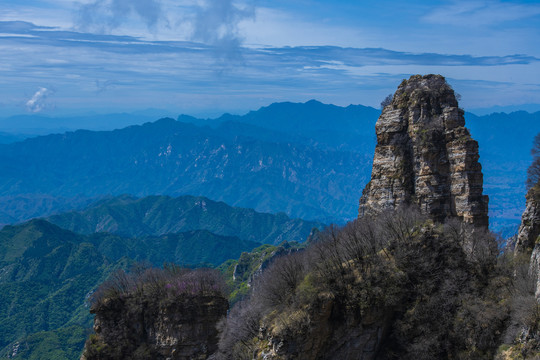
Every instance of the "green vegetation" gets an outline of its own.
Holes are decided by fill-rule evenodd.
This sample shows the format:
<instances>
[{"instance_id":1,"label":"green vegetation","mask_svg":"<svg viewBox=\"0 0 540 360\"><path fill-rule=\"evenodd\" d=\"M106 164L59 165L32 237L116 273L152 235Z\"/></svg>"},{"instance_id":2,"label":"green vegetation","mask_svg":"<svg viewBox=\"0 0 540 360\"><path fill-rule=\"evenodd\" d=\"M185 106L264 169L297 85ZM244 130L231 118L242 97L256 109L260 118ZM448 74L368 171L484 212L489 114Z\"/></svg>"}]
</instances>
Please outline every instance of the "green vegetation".
<instances>
[{"instance_id":1,"label":"green vegetation","mask_svg":"<svg viewBox=\"0 0 540 360\"><path fill-rule=\"evenodd\" d=\"M0 252L3 256L0 260L1 275L0 280L0 350L14 341L33 333L58 329L69 325L90 326L91 321L85 301L86 295L106 279L107 275L116 268L126 266L125 262L120 261L113 263L107 260L87 238L59 228L42 220L35 220L20 226L9 226L0 232Z\"/></svg>"},{"instance_id":2,"label":"green vegetation","mask_svg":"<svg viewBox=\"0 0 540 360\"><path fill-rule=\"evenodd\" d=\"M165 262L178 264L184 266L216 266L229 259L238 257L244 251L249 251L260 244L230 236L221 236L205 230L194 230L186 232L156 236L145 236L138 238L127 238L105 233L99 233L88 236L89 240L93 242L102 254L112 261L116 261L124 257L141 262L149 262L155 265L159 265Z\"/></svg>"},{"instance_id":3,"label":"green vegetation","mask_svg":"<svg viewBox=\"0 0 540 360\"><path fill-rule=\"evenodd\" d=\"M253 284L250 297L232 309L221 336L219 358L251 359L254 354L271 352L272 342L283 344L284 354L300 353L307 357L311 350L314 357L339 356L330 349L341 351L338 344L345 342L347 334L357 331L368 331L371 324L385 333L384 346L373 350L386 359L492 359L500 343L502 334L511 315L511 299L515 288L512 282L513 271L504 257L499 258L495 238L477 229L473 232L460 222L437 225L410 209L400 213L388 213L376 218L365 218L352 222L342 228L330 228L314 243L305 250L277 258Z\"/></svg>"},{"instance_id":4,"label":"green vegetation","mask_svg":"<svg viewBox=\"0 0 540 360\"><path fill-rule=\"evenodd\" d=\"M97 232L107 232L129 237L153 236L198 230L207 230L215 234L225 236L234 236L246 241L269 244L277 244L284 241L304 241L313 227L322 227L322 223L311 221L306 221L299 219L291 219L283 213L273 214L257 212L251 209L232 207L222 202L216 202L204 197L184 196L174 198L166 196L151 196L139 199L126 195L98 202L83 211L76 211L53 216L47 220L63 228L82 234L91 234Z\"/></svg>"},{"instance_id":5,"label":"green vegetation","mask_svg":"<svg viewBox=\"0 0 540 360\"><path fill-rule=\"evenodd\" d=\"M6 347L0 354L0 358L3 359L12 357L16 359L37 360L55 360L78 359L80 358L84 342L89 332L89 328L78 325L73 325L54 330L37 332L21 339Z\"/></svg>"},{"instance_id":6,"label":"green vegetation","mask_svg":"<svg viewBox=\"0 0 540 360\"><path fill-rule=\"evenodd\" d=\"M89 313L88 299L92 292L116 270L130 268L135 261L157 265L172 263L194 266L208 265L215 266L229 259L238 257L244 251L249 251L260 244L232 237L220 236L204 230L159 236L147 236L137 239L104 233L89 235L79 235L42 220L34 220L21 225L4 227L0 235L0 355L4 357L13 352L13 347L18 343L20 358L34 358L42 353L52 358L77 359L86 336L79 332L92 326L92 318ZM79 329L67 340L68 329Z\"/></svg>"},{"instance_id":7,"label":"green vegetation","mask_svg":"<svg viewBox=\"0 0 540 360\"><path fill-rule=\"evenodd\" d=\"M285 242L277 246L267 244L258 247L249 252L243 252L237 260L232 259L227 261L216 268L224 274L228 288L230 289L229 302L231 306L244 298L249 292L251 284L258 275L271 264L273 260L292 251L303 249L305 245L296 243L289 243Z\"/></svg>"}]
</instances>

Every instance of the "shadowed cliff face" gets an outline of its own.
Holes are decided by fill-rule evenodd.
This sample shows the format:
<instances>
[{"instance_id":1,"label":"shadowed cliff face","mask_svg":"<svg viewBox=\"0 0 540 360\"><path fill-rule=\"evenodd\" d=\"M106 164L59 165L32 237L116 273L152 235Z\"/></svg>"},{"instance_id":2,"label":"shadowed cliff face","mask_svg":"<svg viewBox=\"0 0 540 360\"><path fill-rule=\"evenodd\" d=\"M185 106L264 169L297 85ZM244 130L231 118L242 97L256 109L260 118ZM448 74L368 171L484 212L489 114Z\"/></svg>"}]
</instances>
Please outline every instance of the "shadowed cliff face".
<instances>
[{"instance_id":1,"label":"shadowed cliff face","mask_svg":"<svg viewBox=\"0 0 540 360\"><path fill-rule=\"evenodd\" d=\"M201 270L177 270L173 267L173 271L167 268L163 270L150 269L139 275L127 274L120 272L114 275L96 291L91 311L94 315L94 332L87 341L81 360L160 359L178 360L205 359L217 349L218 336L217 323L227 314L228 302L221 289L220 279L216 272Z\"/></svg>"},{"instance_id":2,"label":"shadowed cliff face","mask_svg":"<svg viewBox=\"0 0 540 360\"><path fill-rule=\"evenodd\" d=\"M173 359L177 360L198 359L205 359L217 349L217 333L216 324L225 315L229 305L225 298L214 296L201 296L197 297L189 297L167 304L154 304L132 297L121 299L108 299L105 303L95 310L94 330L96 335L90 340L94 347L110 348L106 356L94 356L89 350L83 358L87 360L98 359L122 359L126 356L143 359Z\"/></svg>"},{"instance_id":3,"label":"shadowed cliff face","mask_svg":"<svg viewBox=\"0 0 540 360\"><path fill-rule=\"evenodd\" d=\"M416 75L401 83L396 92L390 105L386 106L376 124L377 144L375 151L371 180L366 187L360 200L359 216L379 213L384 210L395 209L403 205L417 204L422 212L440 222L450 218L456 218L477 226L488 227L488 197L483 195L483 179L478 152L478 143L473 140L465 126L463 112L459 107L453 90L441 75Z\"/></svg>"}]
</instances>

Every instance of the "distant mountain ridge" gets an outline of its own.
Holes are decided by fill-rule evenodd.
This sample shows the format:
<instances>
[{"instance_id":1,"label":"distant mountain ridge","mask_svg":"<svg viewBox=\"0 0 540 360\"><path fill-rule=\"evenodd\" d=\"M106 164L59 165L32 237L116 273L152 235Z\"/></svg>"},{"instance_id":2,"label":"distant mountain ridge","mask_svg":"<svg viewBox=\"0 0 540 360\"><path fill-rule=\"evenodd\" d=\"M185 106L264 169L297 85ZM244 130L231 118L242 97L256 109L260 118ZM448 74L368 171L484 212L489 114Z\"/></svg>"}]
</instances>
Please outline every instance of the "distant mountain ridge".
<instances>
[{"instance_id":1,"label":"distant mountain ridge","mask_svg":"<svg viewBox=\"0 0 540 360\"><path fill-rule=\"evenodd\" d=\"M197 230L205 230L221 236L234 236L247 241L266 244L278 244L284 241L290 242L294 241L301 242L305 241L314 227L322 229L323 225L319 222L291 219L283 213L273 214L257 212L251 209L232 207L222 202L216 202L204 197L184 196L174 198L167 196L152 196L140 198L125 195L100 201L83 210L70 212L51 216L47 220L63 228L82 234L90 234L98 232L106 232L128 237L155 236Z\"/></svg>"},{"instance_id":2,"label":"distant mountain ridge","mask_svg":"<svg viewBox=\"0 0 540 360\"><path fill-rule=\"evenodd\" d=\"M199 119L185 115L180 116L178 121L168 119L108 132L79 131L31 139L23 142L0 146L0 222L15 222L46 215L78 206L65 200L79 196L90 197L128 193L140 196L163 194L204 196L236 206L253 208L258 211L276 213L282 211L293 217L342 223L357 216L358 199L369 178L375 144L374 125L380 113L377 109L355 105L342 107L309 101L305 103L276 103L241 116L226 114L216 119ZM515 112L508 114L493 114L480 117L466 112L466 125L479 143L485 193L490 196L490 223L492 228L509 235L516 231L524 205L526 169L530 161L529 151L533 136L540 131L540 113ZM33 196L65 199L57 203L47 200L34 204L18 205L14 199Z\"/></svg>"},{"instance_id":3,"label":"distant mountain ridge","mask_svg":"<svg viewBox=\"0 0 540 360\"><path fill-rule=\"evenodd\" d=\"M199 125L208 125L214 127L223 127L231 123L241 123L283 134L282 136L295 136L297 143L309 139L312 145L322 145L336 149L360 152L373 150L374 144L370 140L373 136L373 127L380 114L380 110L360 105L351 105L344 107L328 104L324 104L315 100L311 100L305 103L293 103L289 102L275 103L243 115L237 115L225 114L218 118L204 120L184 115L179 116L178 121L189 122Z\"/></svg>"},{"instance_id":4,"label":"distant mountain ridge","mask_svg":"<svg viewBox=\"0 0 540 360\"><path fill-rule=\"evenodd\" d=\"M356 204L362 184L366 182L367 171L372 159L369 154L318 148L290 142L264 141L252 137L234 136L219 130L182 123L169 119L162 119L156 122L109 132L78 131L29 139L22 142L0 146L0 196L23 194L45 194L65 197L80 196L91 197L106 194L116 195L130 193L139 196L158 194L181 195L185 194L202 195L237 206L248 207L265 212L286 212L289 216L322 220L326 222L352 217L356 211Z\"/></svg>"},{"instance_id":5,"label":"distant mountain ridge","mask_svg":"<svg viewBox=\"0 0 540 360\"><path fill-rule=\"evenodd\" d=\"M540 112L530 113L523 111L508 113L494 113L489 115L479 116L469 113L465 113L466 125L474 139L478 141L479 145L480 161L484 175L484 193L489 195L490 199L489 203L490 227L495 230L501 232L503 236L510 236L516 232L520 222L521 216L525 208L525 183L527 175L527 169L532 161L530 150L532 146L534 136L540 132Z\"/></svg>"}]
</instances>

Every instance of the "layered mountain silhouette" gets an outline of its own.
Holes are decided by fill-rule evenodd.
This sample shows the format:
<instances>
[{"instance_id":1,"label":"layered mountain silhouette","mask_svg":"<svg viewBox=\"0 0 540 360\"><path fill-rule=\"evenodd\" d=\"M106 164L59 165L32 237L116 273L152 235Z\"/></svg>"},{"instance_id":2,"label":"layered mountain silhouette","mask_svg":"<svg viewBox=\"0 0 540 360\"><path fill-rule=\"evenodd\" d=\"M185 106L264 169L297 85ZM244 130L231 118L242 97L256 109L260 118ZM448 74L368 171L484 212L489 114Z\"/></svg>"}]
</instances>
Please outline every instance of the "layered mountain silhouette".
<instances>
[{"instance_id":1,"label":"layered mountain silhouette","mask_svg":"<svg viewBox=\"0 0 540 360\"><path fill-rule=\"evenodd\" d=\"M98 232L107 232L129 237L153 236L204 229L220 236L233 236L248 241L267 244L278 244L284 241L293 242L301 242L305 241L314 227L323 228L322 223L297 219L291 219L283 213L273 214L257 212L251 209L232 207L222 202L216 202L204 197L184 196L175 198L167 196L151 196L139 199L126 195L114 198L100 201L82 211L69 212L49 217L49 221L63 228L82 234L90 234Z\"/></svg>"},{"instance_id":2,"label":"layered mountain silhouette","mask_svg":"<svg viewBox=\"0 0 540 360\"><path fill-rule=\"evenodd\" d=\"M226 114L216 119L197 119L183 114L178 120L166 119L113 131L79 131L39 137L0 146L0 223L13 223L72 209L80 209L96 197L128 193L139 197L158 194L207 196L212 199L265 212L285 212L288 216L342 223L355 217L357 210L355 204L369 178L375 142L373 127L380 111L372 108L355 105L342 107L310 101L306 103L277 103L242 116ZM510 114L493 114L480 117L466 112L466 125L480 145L480 162L483 167L485 193L490 196L490 223L495 230L515 231L524 205L526 167L530 162L529 148L534 134L540 131L540 113L515 112Z\"/></svg>"}]
</instances>

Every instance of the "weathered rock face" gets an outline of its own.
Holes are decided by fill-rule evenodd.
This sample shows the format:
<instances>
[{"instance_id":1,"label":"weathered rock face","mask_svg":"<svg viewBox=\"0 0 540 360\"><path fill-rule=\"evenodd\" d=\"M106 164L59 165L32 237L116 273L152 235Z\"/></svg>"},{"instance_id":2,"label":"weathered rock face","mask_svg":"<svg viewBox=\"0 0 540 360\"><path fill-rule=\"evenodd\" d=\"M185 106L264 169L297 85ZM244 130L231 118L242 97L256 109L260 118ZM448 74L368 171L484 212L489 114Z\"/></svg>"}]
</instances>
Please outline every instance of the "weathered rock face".
<instances>
[{"instance_id":1,"label":"weathered rock face","mask_svg":"<svg viewBox=\"0 0 540 360\"><path fill-rule=\"evenodd\" d=\"M536 280L536 297L540 299L540 244L538 241L540 234L540 184L538 184L529 190L526 196L526 208L522 216L522 221L520 226L518 232L514 255L517 257L522 256L528 257L530 253L529 272L532 278Z\"/></svg>"},{"instance_id":2,"label":"weathered rock face","mask_svg":"<svg viewBox=\"0 0 540 360\"><path fill-rule=\"evenodd\" d=\"M533 187L528 192L526 196L526 208L522 216L521 224L519 228L515 250L516 254L529 254L535 247L536 241L540 233L540 189Z\"/></svg>"},{"instance_id":3,"label":"weathered rock face","mask_svg":"<svg viewBox=\"0 0 540 360\"><path fill-rule=\"evenodd\" d=\"M228 308L228 303L225 298L218 296L185 296L174 301L153 301L133 296L106 299L99 307L92 309L95 314L94 327L95 333L87 343L81 360L128 359L168 359L172 360L205 359L217 349L218 333L216 326L217 322L225 316Z\"/></svg>"},{"instance_id":4,"label":"weathered rock face","mask_svg":"<svg viewBox=\"0 0 540 360\"><path fill-rule=\"evenodd\" d=\"M359 216L378 213L385 210L395 209L403 205L417 204L422 212L441 222L448 218L456 218L476 226L488 227L488 198L483 193L483 177L479 160L477 141L473 140L465 126L463 111L459 107L453 90L441 75L416 75L401 83L396 92L390 105L385 107L376 124L377 145L375 151L371 180L366 187L360 200Z\"/></svg>"},{"instance_id":5,"label":"weathered rock face","mask_svg":"<svg viewBox=\"0 0 540 360\"><path fill-rule=\"evenodd\" d=\"M305 323L291 331L291 329L271 330L267 329L264 323L261 327L259 337L263 345L254 354L254 359L269 360L304 360L319 359L370 360L376 358L390 329L392 315L392 311L374 311L366 316L361 317L350 314L336 319L336 304L332 301L322 302L316 309L310 309L309 322Z\"/></svg>"}]
</instances>

